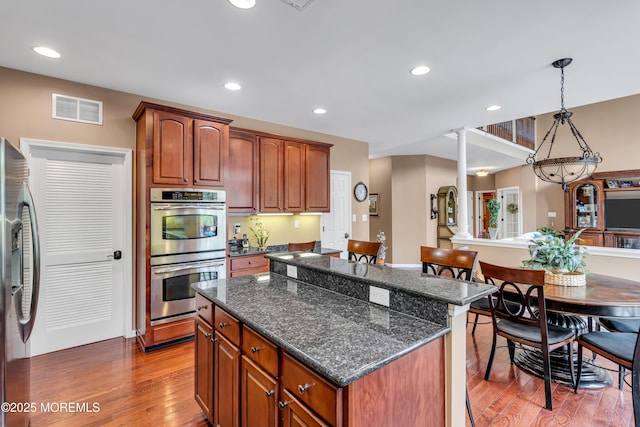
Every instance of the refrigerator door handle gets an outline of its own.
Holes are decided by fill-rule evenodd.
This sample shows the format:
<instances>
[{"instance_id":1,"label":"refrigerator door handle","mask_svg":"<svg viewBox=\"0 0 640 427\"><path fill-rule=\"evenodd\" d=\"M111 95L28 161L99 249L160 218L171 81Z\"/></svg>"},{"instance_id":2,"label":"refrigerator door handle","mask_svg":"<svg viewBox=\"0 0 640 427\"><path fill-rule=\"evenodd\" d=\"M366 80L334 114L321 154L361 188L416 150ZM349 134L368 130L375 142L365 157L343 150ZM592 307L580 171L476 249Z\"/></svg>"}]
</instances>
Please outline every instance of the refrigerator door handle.
<instances>
[{"instance_id":1,"label":"refrigerator door handle","mask_svg":"<svg viewBox=\"0 0 640 427\"><path fill-rule=\"evenodd\" d=\"M25 207L28 211L31 234L32 254L32 277L33 285L31 291L30 309L28 318L22 317L19 321L22 326L22 339L26 344L31 334L35 320L37 311L40 283L40 252L39 235L35 208L32 196L26 183L23 183L18 199L18 213L20 216ZM25 253L21 252L21 264L23 264L22 259ZM21 280L22 288L24 288L23 280Z\"/></svg>"}]
</instances>

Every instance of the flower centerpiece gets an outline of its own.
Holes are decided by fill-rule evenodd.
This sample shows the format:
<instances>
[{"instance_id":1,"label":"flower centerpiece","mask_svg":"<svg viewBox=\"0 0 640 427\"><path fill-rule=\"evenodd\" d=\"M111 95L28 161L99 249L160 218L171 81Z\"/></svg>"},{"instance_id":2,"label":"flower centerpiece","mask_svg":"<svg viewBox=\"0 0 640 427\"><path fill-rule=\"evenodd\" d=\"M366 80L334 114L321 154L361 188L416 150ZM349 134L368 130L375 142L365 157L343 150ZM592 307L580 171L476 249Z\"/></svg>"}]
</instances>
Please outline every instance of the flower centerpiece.
<instances>
[{"instance_id":1,"label":"flower centerpiece","mask_svg":"<svg viewBox=\"0 0 640 427\"><path fill-rule=\"evenodd\" d=\"M498 217L501 205L499 201L495 198L487 201L487 208L489 211L490 216L489 217L489 231L491 239L497 239L497 225Z\"/></svg>"},{"instance_id":2,"label":"flower centerpiece","mask_svg":"<svg viewBox=\"0 0 640 427\"><path fill-rule=\"evenodd\" d=\"M561 236L554 233L544 235L543 237L531 239L529 247L530 259L521 261L524 267L534 269L545 269L545 283L566 286L584 286L586 282L585 273L587 272L585 266L584 258L588 253L586 247L576 245L576 241L585 229L581 229L566 240Z\"/></svg>"},{"instance_id":3,"label":"flower centerpiece","mask_svg":"<svg viewBox=\"0 0 640 427\"><path fill-rule=\"evenodd\" d=\"M249 227L249 231L250 230L254 238L259 249L264 249L270 235L270 230L266 229L264 223L258 219L255 223L255 227Z\"/></svg>"},{"instance_id":4,"label":"flower centerpiece","mask_svg":"<svg viewBox=\"0 0 640 427\"><path fill-rule=\"evenodd\" d=\"M384 259L386 258L386 254L387 246L385 246L386 237L384 232L380 230L379 231L376 236L376 241L381 243L381 245L378 252L378 263L380 264L384 264Z\"/></svg>"}]
</instances>

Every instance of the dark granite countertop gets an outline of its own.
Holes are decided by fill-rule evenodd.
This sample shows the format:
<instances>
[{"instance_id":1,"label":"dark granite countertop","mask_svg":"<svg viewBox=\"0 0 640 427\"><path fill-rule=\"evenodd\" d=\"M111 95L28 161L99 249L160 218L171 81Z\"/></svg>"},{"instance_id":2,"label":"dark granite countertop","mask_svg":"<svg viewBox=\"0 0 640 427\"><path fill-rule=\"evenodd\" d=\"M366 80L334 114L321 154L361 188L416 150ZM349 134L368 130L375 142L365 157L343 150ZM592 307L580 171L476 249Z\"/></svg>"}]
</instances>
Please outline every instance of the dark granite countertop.
<instances>
[{"instance_id":1,"label":"dark granite countertop","mask_svg":"<svg viewBox=\"0 0 640 427\"><path fill-rule=\"evenodd\" d=\"M455 279L438 277L413 270L406 270L385 266L364 264L333 257L315 256L308 254L286 253L273 253L265 257L289 264L334 275L365 280L369 283L387 289L398 289L408 293L456 305L463 306L498 291L495 286L479 282L469 282Z\"/></svg>"},{"instance_id":2,"label":"dark granite countertop","mask_svg":"<svg viewBox=\"0 0 640 427\"><path fill-rule=\"evenodd\" d=\"M241 321L338 386L344 386L450 331L447 327L311 285L273 273L253 275L198 283L192 285L196 291L212 301Z\"/></svg>"}]
</instances>

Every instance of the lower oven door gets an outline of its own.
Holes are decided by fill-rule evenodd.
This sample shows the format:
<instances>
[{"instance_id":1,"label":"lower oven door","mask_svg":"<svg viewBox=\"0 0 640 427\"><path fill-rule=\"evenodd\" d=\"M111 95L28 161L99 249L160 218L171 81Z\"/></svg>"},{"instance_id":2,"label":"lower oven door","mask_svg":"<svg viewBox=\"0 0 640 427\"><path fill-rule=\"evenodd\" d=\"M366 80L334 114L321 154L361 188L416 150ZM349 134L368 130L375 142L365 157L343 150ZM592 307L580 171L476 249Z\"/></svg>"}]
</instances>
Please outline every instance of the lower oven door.
<instances>
[{"instance_id":1,"label":"lower oven door","mask_svg":"<svg viewBox=\"0 0 640 427\"><path fill-rule=\"evenodd\" d=\"M195 292L191 285L198 282L202 282L226 278L226 265L225 258L201 261L159 265L151 267L151 285L150 294L151 326L194 316L195 311Z\"/></svg>"}]
</instances>

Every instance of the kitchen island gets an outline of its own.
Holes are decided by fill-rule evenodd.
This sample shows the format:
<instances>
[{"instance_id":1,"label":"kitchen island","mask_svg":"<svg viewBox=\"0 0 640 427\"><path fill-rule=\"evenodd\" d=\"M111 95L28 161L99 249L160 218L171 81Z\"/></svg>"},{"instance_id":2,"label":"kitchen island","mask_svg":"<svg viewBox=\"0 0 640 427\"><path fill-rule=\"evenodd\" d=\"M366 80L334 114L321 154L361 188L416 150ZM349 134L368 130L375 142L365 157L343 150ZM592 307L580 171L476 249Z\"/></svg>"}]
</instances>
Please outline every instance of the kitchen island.
<instances>
[{"instance_id":1,"label":"kitchen island","mask_svg":"<svg viewBox=\"0 0 640 427\"><path fill-rule=\"evenodd\" d=\"M405 271L382 266L366 265L311 253L277 253L266 255L270 260L270 273L200 283L193 286L197 292L196 375L196 398L215 426L224 417L244 425L277 425L281 416L287 426L295 419L304 419L307 425L346 425L351 426L424 425L425 419L436 425L452 425L464 419L464 386L453 391L446 373L451 367L452 361L445 344L452 332L450 304L463 308L470 302L492 293L495 289L490 286L428 276L416 271ZM389 307L369 302L369 286L389 291ZM454 393L462 402L455 415L444 410ZM203 371L210 368L214 386L210 397ZM238 402L214 403L222 396L239 396ZM257 412L272 422L265 424L255 419L246 424Z\"/></svg>"}]
</instances>

